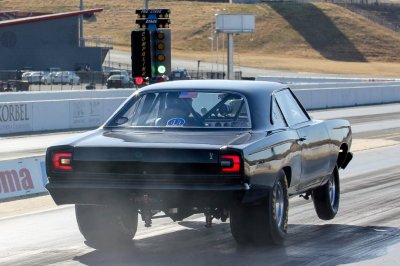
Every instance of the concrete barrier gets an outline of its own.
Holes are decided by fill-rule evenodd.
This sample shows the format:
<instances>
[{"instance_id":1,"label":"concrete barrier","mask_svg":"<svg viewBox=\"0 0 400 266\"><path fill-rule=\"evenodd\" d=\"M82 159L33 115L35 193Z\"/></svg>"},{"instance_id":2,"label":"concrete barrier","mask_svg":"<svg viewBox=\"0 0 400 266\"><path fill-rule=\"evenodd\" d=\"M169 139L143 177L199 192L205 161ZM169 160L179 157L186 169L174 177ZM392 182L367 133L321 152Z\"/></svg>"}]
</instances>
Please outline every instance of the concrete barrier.
<instances>
[{"instance_id":1,"label":"concrete barrier","mask_svg":"<svg viewBox=\"0 0 400 266\"><path fill-rule=\"evenodd\" d=\"M367 87L352 87L330 88L326 88L318 89L314 88L310 89L297 89L293 91L302 103L306 109L312 110L313 109L323 109L341 107L347 107L363 105L383 104L388 103L400 102L400 85L396 85L392 86L388 85L387 86Z\"/></svg>"},{"instance_id":2,"label":"concrete barrier","mask_svg":"<svg viewBox=\"0 0 400 266\"><path fill-rule=\"evenodd\" d=\"M0 135L28 132L63 130L97 127L104 123L107 119L127 97L117 97L115 98L89 99L57 100L49 101L14 102L0 103Z\"/></svg>"},{"instance_id":3,"label":"concrete barrier","mask_svg":"<svg viewBox=\"0 0 400 266\"><path fill-rule=\"evenodd\" d=\"M2 92L0 95L0 103L5 102L14 102L35 101L54 100L77 99L83 99L104 98L127 97L132 94L136 90L132 89L108 89L106 90L82 90L60 91L42 91L20 92Z\"/></svg>"}]
</instances>

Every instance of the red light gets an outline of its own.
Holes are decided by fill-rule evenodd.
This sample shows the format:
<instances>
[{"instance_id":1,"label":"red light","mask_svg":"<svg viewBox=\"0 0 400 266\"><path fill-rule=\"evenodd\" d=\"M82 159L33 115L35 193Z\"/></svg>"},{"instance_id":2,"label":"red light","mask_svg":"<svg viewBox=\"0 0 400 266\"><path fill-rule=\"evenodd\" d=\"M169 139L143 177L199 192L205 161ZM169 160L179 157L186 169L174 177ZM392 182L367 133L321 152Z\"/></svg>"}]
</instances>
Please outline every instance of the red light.
<instances>
[{"instance_id":1,"label":"red light","mask_svg":"<svg viewBox=\"0 0 400 266\"><path fill-rule=\"evenodd\" d=\"M136 77L135 79L135 83L138 85L142 85L144 81L143 77Z\"/></svg>"},{"instance_id":2,"label":"red light","mask_svg":"<svg viewBox=\"0 0 400 266\"><path fill-rule=\"evenodd\" d=\"M53 155L53 165L54 169L60 170L71 171L72 169L72 164L71 166L72 160L72 153L57 153Z\"/></svg>"},{"instance_id":3,"label":"red light","mask_svg":"<svg viewBox=\"0 0 400 266\"><path fill-rule=\"evenodd\" d=\"M240 156L236 155L221 155L220 157L221 171L225 173L236 173L240 172L241 168L240 163Z\"/></svg>"}]
</instances>

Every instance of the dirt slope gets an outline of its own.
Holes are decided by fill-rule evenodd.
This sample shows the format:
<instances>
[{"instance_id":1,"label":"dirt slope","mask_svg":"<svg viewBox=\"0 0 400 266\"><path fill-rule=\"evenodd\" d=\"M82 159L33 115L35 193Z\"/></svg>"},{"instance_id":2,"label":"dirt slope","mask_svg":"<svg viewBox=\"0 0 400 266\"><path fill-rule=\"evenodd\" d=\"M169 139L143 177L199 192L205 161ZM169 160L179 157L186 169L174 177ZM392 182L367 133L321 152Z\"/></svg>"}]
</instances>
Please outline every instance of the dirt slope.
<instances>
[{"instance_id":1,"label":"dirt slope","mask_svg":"<svg viewBox=\"0 0 400 266\"><path fill-rule=\"evenodd\" d=\"M216 13L235 13L256 14L256 32L252 34L241 34L235 37L235 52L240 55L240 59L244 64L251 65L253 60L246 60L247 57L252 58L265 57L265 61L274 61L270 58L285 59L292 59L318 60L315 62L351 62L349 69L360 63L376 62L380 65L386 62L396 63L391 68L399 67L400 59L400 33L385 28L365 18L339 6L329 3L274 3L252 4L236 4L182 1L150 1L150 8L170 8L173 34L173 47L174 55L186 58L196 59L200 58L205 59L210 53L210 36L212 31L211 26ZM112 38L115 48L129 50L130 36L130 31L136 28L134 22L136 18L135 9L143 7L143 1L133 0L129 1L117 0L112 1L104 0L85 0L85 8L104 8L104 12L98 14L96 23L85 23L85 37L93 37ZM46 0L48 1L0 0L0 10L8 10L12 9L57 12L78 10L79 1ZM222 35L219 39L221 49ZM259 61L260 66L266 66Z\"/></svg>"}]
</instances>

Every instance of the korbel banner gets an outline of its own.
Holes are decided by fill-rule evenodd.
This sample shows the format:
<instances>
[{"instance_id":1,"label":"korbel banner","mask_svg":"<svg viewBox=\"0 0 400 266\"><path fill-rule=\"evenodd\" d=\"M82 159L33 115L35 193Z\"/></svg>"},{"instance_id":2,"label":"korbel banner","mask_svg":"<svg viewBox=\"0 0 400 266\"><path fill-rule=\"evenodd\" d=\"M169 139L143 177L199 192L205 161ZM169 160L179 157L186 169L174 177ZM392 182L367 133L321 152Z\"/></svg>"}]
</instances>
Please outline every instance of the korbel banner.
<instances>
[{"instance_id":1,"label":"korbel banner","mask_svg":"<svg viewBox=\"0 0 400 266\"><path fill-rule=\"evenodd\" d=\"M0 103L0 133L11 133L32 131L32 103L20 103L14 102L12 103Z\"/></svg>"}]
</instances>

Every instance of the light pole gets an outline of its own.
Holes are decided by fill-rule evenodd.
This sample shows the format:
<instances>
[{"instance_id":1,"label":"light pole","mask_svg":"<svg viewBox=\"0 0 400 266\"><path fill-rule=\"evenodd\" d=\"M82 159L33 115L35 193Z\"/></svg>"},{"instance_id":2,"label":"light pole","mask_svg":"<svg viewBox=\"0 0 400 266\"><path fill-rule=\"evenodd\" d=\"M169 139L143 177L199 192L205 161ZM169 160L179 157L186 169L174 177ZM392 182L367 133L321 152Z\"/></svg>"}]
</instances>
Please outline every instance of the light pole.
<instances>
[{"instance_id":1,"label":"light pole","mask_svg":"<svg viewBox=\"0 0 400 266\"><path fill-rule=\"evenodd\" d=\"M210 59L211 69L211 73L214 73L213 72L213 37L208 37L208 40L209 38L211 42L210 49ZM210 74L212 75L214 74L212 74Z\"/></svg>"},{"instance_id":2,"label":"light pole","mask_svg":"<svg viewBox=\"0 0 400 266\"><path fill-rule=\"evenodd\" d=\"M215 33L216 37L216 65L217 79L219 78L218 74L219 68L219 63L218 65L219 61L219 32L216 31ZM214 14L214 20L218 14L217 14L218 13Z\"/></svg>"}]
</instances>

